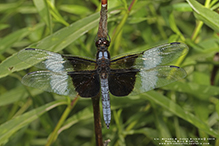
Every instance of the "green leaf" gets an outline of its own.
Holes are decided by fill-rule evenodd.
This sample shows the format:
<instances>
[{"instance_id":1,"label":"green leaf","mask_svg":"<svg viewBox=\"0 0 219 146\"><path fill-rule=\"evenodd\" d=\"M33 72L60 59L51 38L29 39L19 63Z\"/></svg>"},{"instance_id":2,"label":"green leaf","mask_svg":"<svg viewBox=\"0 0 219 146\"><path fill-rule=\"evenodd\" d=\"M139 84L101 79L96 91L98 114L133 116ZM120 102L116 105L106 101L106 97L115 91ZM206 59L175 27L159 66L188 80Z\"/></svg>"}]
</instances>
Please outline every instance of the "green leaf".
<instances>
[{"instance_id":1,"label":"green leaf","mask_svg":"<svg viewBox=\"0 0 219 146\"><path fill-rule=\"evenodd\" d=\"M56 8L54 4L54 2L48 1L46 1L50 8L51 8L50 11L51 15L55 18L55 20L65 25L65 26L69 26L69 25L63 18L60 14L58 10Z\"/></svg>"},{"instance_id":2,"label":"green leaf","mask_svg":"<svg viewBox=\"0 0 219 146\"><path fill-rule=\"evenodd\" d=\"M14 118L8 121L1 125L0 126L0 144L2 144L8 141L8 140L11 136L13 134L17 131L25 126L26 126L35 120L39 118L39 116L40 116L46 112L58 106L62 105L67 104L65 100L64 102L63 100L61 101L55 101L47 104L35 109L28 112L20 116Z\"/></svg>"},{"instance_id":3,"label":"green leaf","mask_svg":"<svg viewBox=\"0 0 219 146\"><path fill-rule=\"evenodd\" d=\"M170 138L172 137L167 125L166 124L163 119L161 115L157 113L155 113L155 120L156 126L159 131L159 137L163 137Z\"/></svg>"},{"instance_id":4,"label":"green leaf","mask_svg":"<svg viewBox=\"0 0 219 146\"><path fill-rule=\"evenodd\" d=\"M35 7L31 6L22 6L18 7L17 11L22 14L28 14L37 13L37 9L36 11Z\"/></svg>"},{"instance_id":5,"label":"green leaf","mask_svg":"<svg viewBox=\"0 0 219 146\"><path fill-rule=\"evenodd\" d=\"M49 28L49 29L52 34L51 17L49 12L49 8L46 1L44 0L33 0L34 3L41 17L46 24Z\"/></svg>"},{"instance_id":6,"label":"green leaf","mask_svg":"<svg viewBox=\"0 0 219 146\"><path fill-rule=\"evenodd\" d=\"M138 130L136 130L124 131L124 134L128 135L137 134L143 134L150 137L152 139L159 136L158 131L154 129L150 128L142 128Z\"/></svg>"},{"instance_id":7,"label":"green leaf","mask_svg":"<svg viewBox=\"0 0 219 146\"><path fill-rule=\"evenodd\" d=\"M174 91L176 91L188 93L195 96L195 97L199 98L203 100L209 100L209 97L212 96L219 95L219 87L215 86L206 85L202 85L195 83L189 82L191 83L175 82L177 83L170 84L164 87L161 88Z\"/></svg>"},{"instance_id":8,"label":"green leaf","mask_svg":"<svg viewBox=\"0 0 219 146\"><path fill-rule=\"evenodd\" d=\"M83 15L81 14L85 15L91 12L90 11L88 8L87 8L83 6L77 5L61 5L60 8L61 10L66 12L71 13L78 15Z\"/></svg>"},{"instance_id":9,"label":"green leaf","mask_svg":"<svg viewBox=\"0 0 219 146\"><path fill-rule=\"evenodd\" d=\"M196 117L197 117L203 121L203 122L208 123L209 117L209 112L210 114L209 108L207 108L204 110L203 111L203 107L207 107L209 103L205 101L201 100L196 100L196 103L195 101L193 108L194 106L194 110ZM207 133L206 133L201 129L198 130L199 132L200 137L206 137L208 136Z\"/></svg>"},{"instance_id":10,"label":"green leaf","mask_svg":"<svg viewBox=\"0 0 219 146\"><path fill-rule=\"evenodd\" d=\"M8 91L0 96L0 106L7 105L26 98L30 95L28 95L26 90L24 86L18 86L18 87L11 89L13 90ZM39 94L43 92L42 90L34 89L32 89L31 92L32 95L34 96Z\"/></svg>"},{"instance_id":11,"label":"green leaf","mask_svg":"<svg viewBox=\"0 0 219 146\"><path fill-rule=\"evenodd\" d=\"M194 0L187 0L187 1L194 11L194 14L196 18L202 21L207 25L213 29L214 30L218 32L219 32L219 14L205 7L196 1Z\"/></svg>"},{"instance_id":12,"label":"green leaf","mask_svg":"<svg viewBox=\"0 0 219 146\"><path fill-rule=\"evenodd\" d=\"M216 111L219 116L219 101L217 101L216 104Z\"/></svg>"},{"instance_id":13,"label":"green leaf","mask_svg":"<svg viewBox=\"0 0 219 146\"><path fill-rule=\"evenodd\" d=\"M2 3L0 5L0 9L1 7L0 12L6 12L8 10L15 9L19 6L19 2L15 3L4 3L6 4Z\"/></svg>"},{"instance_id":14,"label":"green leaf","mask_svg":"<svg viewBox=\"0 0 219 146\"><path fill-rule=\"evenodd\" d=\"M174 10L181 12L188 12L192 11L192 8L188 5L190 4L184 3L175 3L177 4L173 4L172 6Z\"/></svg>"},{"instance_id":15,"label":"green leaf","mask_svg":"<svg viewBox=\"0 0 219 146\"><path fill-rule=\"evenodd\" d=\"M70 44L90 30L96 27L97 27L99 19L99 13L96 13L92 15L78 21L74 23L69 26L62 29L40 41L36 46L38 48L47 50L51 51L56 52L60 51Z\"/></svg>"},{"instance_id":16,"label":"green leaf","mask_svg":"<svg viewBox=\"0 0 219 146\"><path fill-rule=\"evenodd\" d=\"M184 41L185 40L182 34L178 28L175 22L175 19L173 14L172 12L169 16L169 23L172 30Z\"/></svg>"},{"instance_id":17,"label":"green leaf","mask_svg":"<svg viewBox=\"0 0 219 146\"><path fill-rule=\"evenodd\" d=\"M120 1L123 5L126 11L127 9L128 11L127 1L125 0L120 0Z\"/></svg>"},{"instance_id":18,"label":"green leaf","mask_svg":"<svg viewBox=\"0 0 219 146\"><path fill-rule=\"evenodd\" d=\"M38 29L39 29L44 26L43 24L39 24L33 27L27 27L16 31L8 35L2 39L0 41L0 51L1 55L3 53L14 44L14 43L19 41L30 34L32 32Z\"/></svg>"},{"instance_id":19,"label":"green leaf","mask_svg":"<svg viewBox=\"0 0 219 146\"><path fill-rule=\"evenodd\" d=\"M6 28L7 28L11 27L7 24L0 24L0 30L2 30Z\"/></svg>"},{"instance_id":20,"label":"green leaf","mask_svg":"<svg viewBox=\"0 0 219 146\"><path fill-rule=\"evenodd\" d=\"M95 14L80 20L74 23L69 26L64 28L49 36L39 42L40 43L38 43L34 45L38 48L56 52L60 51L73 42L88 31L92 29L98 25L99 15L100 14L96 13ZM4 77L10 74L15 71L19 71L27 68L31 66L32 65L28 65L17 58L17 53L16 53L9 57L0 64L0 70L1 70L0 74L0 78Z\"/></svg>"},{"instance_id":21,"label":"green leaf","mask_svg":"<svg viewBox=\"0 0 219 146\"><path fill-rule=\"evenodd\" d=\"M210 104L205 101L201 100L196 100L196 102L194 104L194 110L197 117L203 121L207 123L208 121L209 116L208 118L209 115L208 114L210 113L209 108L207 108L204 110L203 111L203 107L209 106L207 105Z\"/></svg>"},{"instance_id":22,"label":"green leaf","mask_svg":"<svg viewBox=\"0 0 219 146\"><path fill-rule=\"evenodd\" d=\"M171 35L168 39L168 42L175 42L179 39L179 35L175 34Z\"/></svg>"},{"instance_id":23,"label":"green leaf","mask_svg":"<svg viewBox=\"0 0 219 146\"><path fill-rule=\"evenodd\" d=\"M146 18L142 17L132 17L128 19L128 21L130 24L134 24L142 22L147 20L149 18L144 17Z\"/></svg>"},{"instance_id":24,"label":"green leaf","mask_svg":"<svg viewBox=\"0 0 219 146\"><path fill-rule=\"evenodd\" d=\"M89 107L88 107L78 112L66 120L62 127L60 128L58 133L60 134L61 132L69 128L73 125L79 122L79 121L89 119L93 117L92 108L92 106L91 106Z\"/></svg>"}]
</instances>

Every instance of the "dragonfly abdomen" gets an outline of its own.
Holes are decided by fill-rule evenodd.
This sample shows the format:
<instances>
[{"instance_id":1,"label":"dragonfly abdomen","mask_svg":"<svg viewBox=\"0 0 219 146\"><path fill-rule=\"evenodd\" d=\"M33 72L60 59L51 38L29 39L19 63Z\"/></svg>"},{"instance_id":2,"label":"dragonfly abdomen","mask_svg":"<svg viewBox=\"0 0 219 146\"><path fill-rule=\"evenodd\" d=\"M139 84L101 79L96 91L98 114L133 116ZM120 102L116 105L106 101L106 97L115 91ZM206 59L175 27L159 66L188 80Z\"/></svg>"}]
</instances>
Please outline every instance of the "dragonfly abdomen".
<instances>
[{"instance_id":1,"label":"dragonfly abdomen","mask_svg":"<svg viewBox=\"0 0 219 146\"><path fill-rule=\"evenodd\" d=\"M101 77L101 89L102 97L102 101L103 115L105 123L107 126L108 129L109 127L109 126L111 119L111 112L110 105L109 90L108 81L107 77L106 79L102 79Z\"/></svg>"}]
</instances>

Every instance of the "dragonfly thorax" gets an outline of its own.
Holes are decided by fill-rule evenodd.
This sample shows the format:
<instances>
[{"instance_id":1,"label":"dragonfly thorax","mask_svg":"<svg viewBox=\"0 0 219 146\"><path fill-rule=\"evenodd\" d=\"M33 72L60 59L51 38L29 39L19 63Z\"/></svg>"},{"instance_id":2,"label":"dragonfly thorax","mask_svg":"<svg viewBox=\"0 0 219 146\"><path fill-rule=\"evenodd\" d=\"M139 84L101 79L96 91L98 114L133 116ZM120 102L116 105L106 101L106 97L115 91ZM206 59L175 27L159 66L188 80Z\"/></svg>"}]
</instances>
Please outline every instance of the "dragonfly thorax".
<instances>
[{"instance_id":1,"label":"dragonfly thorax","mask_svg":"<svg viewBox=\"0 0 219 146\"><path fill-rule=\"evenodd\" d=\"M101 52L103 51L99 52L98 51L98 56L99 56L97 60L97 70L98 74L108 74L110 70L110 60L108 54L107 56L108 52L109 51Z\"/></svg>"}]
</instances>

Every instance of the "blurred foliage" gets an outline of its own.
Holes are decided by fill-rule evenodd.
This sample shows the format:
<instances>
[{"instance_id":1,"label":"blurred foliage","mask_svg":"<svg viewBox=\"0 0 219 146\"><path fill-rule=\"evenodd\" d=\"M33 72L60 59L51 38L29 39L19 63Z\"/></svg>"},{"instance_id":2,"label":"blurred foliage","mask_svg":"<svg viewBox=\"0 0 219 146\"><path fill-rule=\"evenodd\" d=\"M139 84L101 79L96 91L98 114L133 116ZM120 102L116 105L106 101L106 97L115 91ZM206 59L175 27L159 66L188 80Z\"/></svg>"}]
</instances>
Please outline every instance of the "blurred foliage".
<instances>
[{"instance_id":1,"label":"blurred foliage","mask_svg":"<svg viewBox=\"0 0 219 146\"><path fill-rule=\"evenodd\" d=\"M185 79L156 90L136 96L120 97L111 97L112 117L110 129L106 128L104 124L102 131L104 140L111 139L110 146L132 146L159 145L163 138L195 138L203 138L198 141L213 146L219 145L219 121L219 100L219 76L216 72L216 77L211 81L212 70L219 65L218 60L213 60L215 53L219 51L219 0L186 0L138 0L130 7L132 0L109 0L108 5L109 14L108 29L112 41L110 49L112 56L129 52L138 52L165 43L179 41L186 43L190 49L187 55L178 59L175 63L185 69L188 75ZM20 81L25 74L37 69L21 62L16 55L18 51L26 47L30 46L51 51L95 58L96 49L94 44L98 27L100 4L98 0L84 1L60 0L1 0L0 5L0 84L0 145L33 146L45 145L51 134L66 108L70 103L68 97L64 97L23 86ZM92 103L90 99L80 98L59 131L53 146L86 146L95 145L94 126L92 116Z\"/></svg>"}]
</instances>

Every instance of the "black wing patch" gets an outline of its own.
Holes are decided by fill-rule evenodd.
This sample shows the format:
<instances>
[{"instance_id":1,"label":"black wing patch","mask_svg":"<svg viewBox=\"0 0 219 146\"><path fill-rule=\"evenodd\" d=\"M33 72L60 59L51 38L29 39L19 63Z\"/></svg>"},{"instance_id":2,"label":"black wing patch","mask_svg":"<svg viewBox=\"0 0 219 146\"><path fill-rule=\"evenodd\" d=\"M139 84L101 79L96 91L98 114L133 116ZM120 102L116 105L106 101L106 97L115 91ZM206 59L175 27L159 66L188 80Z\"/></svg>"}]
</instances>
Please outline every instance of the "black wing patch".
<instances>
[{"instance_id":1,"label":"black wing patch","mask_svg":"<svg viewBox=\"0 0 219 146\"><path fill-rule=\"evenodd\" d=\"M72 79L73 84L75 88L75 89L81 97L93 97L97 95L100 91L100 85L99 76L95 70L91 71L86 71L72 72L68 72L68 74Z\"/></svg>"},{"instance_id":2,"label":"black wing patch","mask_svg":"<svg viewBox=\"0 0 219 146\"><path fill-rule=\"evenodd\" d=\"M137 75L138 71L137 69L119 69L115 70L111 70L109 76L109 89L110 93L116 96L126 96L131 93L134 87L136 78L136 73Z\"/></svg>"},{"instance_id":3,"label":"black wing patch","mask_svg":"<svg viewBox=\"0 0 219 146\"><path fill-rule=\"evenodd\" d=\"M91 70L95 69L96 63L96 61L88 59L75 56L66 55L62 55L63 58L67 59L70 64L71 64L74 69L74 71L79 71L88 70L93 69Z\"/></svg>"},{"instance_id":4,"label":"black wing patch","mask_svg":"<svg viewBox=\"0 0 219 146\"><path fill-rule=\"evenodd\" d=\"M131 68L135 63L136 58L140 56L142 54L140 53L138 54L134 54L121 57L111 60L111 64L110 65L112 66L109 66L113 69L124 69Z\"/></svg>"}]
</instances>

